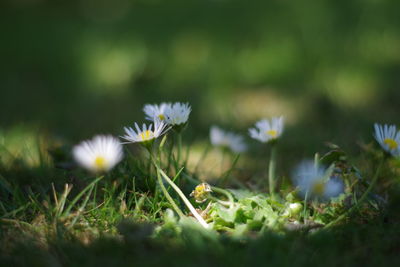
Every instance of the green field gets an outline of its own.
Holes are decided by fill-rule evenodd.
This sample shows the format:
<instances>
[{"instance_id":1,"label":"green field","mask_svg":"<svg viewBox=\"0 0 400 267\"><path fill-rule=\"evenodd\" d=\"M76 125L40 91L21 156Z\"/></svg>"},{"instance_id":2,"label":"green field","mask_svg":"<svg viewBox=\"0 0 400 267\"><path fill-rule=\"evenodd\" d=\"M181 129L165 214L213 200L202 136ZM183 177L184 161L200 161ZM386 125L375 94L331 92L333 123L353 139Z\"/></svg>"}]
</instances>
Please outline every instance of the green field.
<instances>
[{"instance_id":1,"label":"green field","mask_svg":"<svg viewBox=\"0 0 400 267\"><path fill-rule=\"evenodd\" d=\"M6 0L0 7L0 186L0 266L103 266L133 265L209 266L294 265L355 266L400 265L400 158L394 153L386 153L374 138L374 123L400 125L399 109L400 99L400 21L398 17L400 2L394 0L342 1L283 1L195 0L185 1L75 0L66 2L45 0ZM124 144L124 159L108 172L89 172L74 157L72 151L77 144L98 134L124 135L123 127L146 123L143 106L162 102L188 102L192 110L187 124L181 135L174 127L155 140L150 155L142 143ZM304 158L324 167L330 181L333 176L343 182L343 193L333 198L304 197L294 181L296 167ZM283 115L284 130L277 143L275 193L271 194L269 176L272 142L262 143L250 137L248 131L259 120ZM249 148L241 154L211 145L209 133L212 125L240 134ZM205 230L160 171L174 182L211 227ZM212 191L197 202L190 194L202 181L211 185ZM290 204L302 204L297 211L290 210ZM172 202L163 190L164 185L171 196Z\"/></svg>"}]
</instances>

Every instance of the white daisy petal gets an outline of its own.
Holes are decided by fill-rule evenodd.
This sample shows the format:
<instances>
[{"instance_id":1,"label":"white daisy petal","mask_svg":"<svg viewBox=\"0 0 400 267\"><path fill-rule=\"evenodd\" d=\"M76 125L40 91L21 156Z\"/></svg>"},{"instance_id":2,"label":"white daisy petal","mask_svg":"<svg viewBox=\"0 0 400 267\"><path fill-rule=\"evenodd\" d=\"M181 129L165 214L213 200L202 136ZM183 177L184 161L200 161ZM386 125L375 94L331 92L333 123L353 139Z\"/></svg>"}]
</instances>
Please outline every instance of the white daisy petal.
<instances>
[{"instance_id":1,"label":"white daisy petal","mask_svg":"<svg viewBox=\"0 0 400 267\"><path fill-rule=\"evenodd\" d=\"M166 116L165 114L167 110L169 110L171 107L171 103L161 103L160 105L152 104L146 104L143 109L144 112L147 120L153 121L156 119L163 121L165 120Z\"/></svg>"},{"instance_id":2,"label":"white daisy petal","mask_svg":"<svg viewBox=\"0 0 400 267\"><path fill-rule=\"evenodd\" d=\"M210 139L211 143L215 146L226 147L230 149L235 153L239 153L243 152L247 150L247 146L244 141L242 136L238 135L234 133L225 131L220 128L216 126L212 126L210 130Z\"/></svg>"},{"instance_id":3,"label":"white daisy petal","mask_svg":"<svg viewBox=\"0 0 400 267\"><path fill-rule=\"evenodd\" d=\"M393 156L396 157L400 156L400 131L397 131L396 126L394 125L388 125L386 124L382 126L382 125L375 123L374 126L375 132L374 136L376 140L385 151L389 153Z\"/></svg>"},{"instance_id":4,"label":"white daisy petal","mask_svg":"<svg viewBox=\"0 0 400 267\"><path fill-rule=\"evenodd\" d=\"M326 180L327 172L325 168L319 166L315 166L315 162L311 160L307 160L300 163L296 168L292 177L293 183L299 188L300 192L303 197L307 194L311 197L318 197L327 199L338 196L344 190L343 184L339 178Z\"/></svg>"},{"instance_id":5,"label":"white daisy petal","mask_svg":"<svg viewBox=\"0 0 400 267\"><path fill-rule=\"evenodd\" d=\"M341 194L344 190L344 185L342 181L340 179L336 178L335 179L331 179L327 181L325 185L324 196L326 198L331 198L336 197Z\"/></svg>"},{"instance_id":6,"label":"white daisy petal","mask_svg":"<svg viewBox=\"0 0 400 267\"><path fill-rule=\"evenodd\" d=\"M120 137L128 141L127 143L145 142L154 140L169 130L169 127L167 130L166 126L168 126L163 122L156 119L153 123L148 126L145 124L142 125L142 129L139 127L137 123L133 123L136 129L136 131L130 127L124 127L125 135Z\"/></svg>"},{"instance_id":7,"label":"white daisy petal","mask_svg":"<svg viewBox=\"0 0 400 267\"><path fill-rule=\"evenodd\" d=\"M191 112L191 108L189 104L187 103L183 103L177 102L175 103L170 105L165 111L165 117L166 123L173 126L176 125L180 125L186 123L188 119Z\"/></svg>"},{"instance_id":8,"label":"white daisy petal","mask_svg":"<svg viewBox=\"0 0 400 267\"><path fill-rule=\"evenodd\" d=\"M282 135L284 122L282 115L281 117L273 117L271 121L270 121L266 119L261 120L255 123L255 128L253 128L249 129L249 134L252 138L264 143L276 140Z\"/></svg>"},{"instance_id":9,"label":"white daisy petal","mask_svg":"<svg viewBox=\"0 0 400 267\"><path fill-rule=\"evenodd\" d=\"M162 103L158 105L154 104L146 104L143 109L147 119L153 121L159 120L167 124L172 126L184 124L186 123L188 119L191 112L191 106L187 103L183 103L178 102L174 103Z\"/></svg>"},{"instance_id":10,"label":"white daisy petal","mask_svg":"<svg viewBox=\"0 0 400 267\"><path fill-rule=\"evenodd\" d=\"M83 167L93 172L98 172L107 171L111 170L114 166L122 160L123 154L122 147L118 139L117 139L112 136L97 135L92 140L84 141L74 147L72 151L75 160Z\"/></svg>"}]
</instances>

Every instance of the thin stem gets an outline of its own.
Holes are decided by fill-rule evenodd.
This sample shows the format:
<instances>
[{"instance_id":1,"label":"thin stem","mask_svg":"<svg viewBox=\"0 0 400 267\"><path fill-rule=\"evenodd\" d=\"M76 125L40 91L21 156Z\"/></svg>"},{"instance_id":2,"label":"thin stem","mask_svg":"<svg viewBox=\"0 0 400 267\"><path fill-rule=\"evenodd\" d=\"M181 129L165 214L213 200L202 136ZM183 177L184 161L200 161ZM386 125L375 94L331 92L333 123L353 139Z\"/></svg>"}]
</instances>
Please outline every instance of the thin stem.
<instances>
[{"instance_id":1,"label":"thin stem","mask_svg":"<svg viewBox=\"0 0 400 267\"><path fill-rule=\"evenodd\" d=\"M307 209L307 203L309 191L307 190L305 195L304 202L303 217L303 222L306 223Z\"/></svg>"},{"instance_id":2,"label":"thin stem","mask_svg":"<svg viewBox=\"0 0 400 267\"><path fill-rule=\"evenodd\" d=\"M190 156L191 145L187 144L189 145L186 145L185 153L185 157L183 162L183 166L187 166L188 161Z\"/></svg>"},{"instance_id":3,"label":"thin stem","mask_svg":"<svg viewBox=\"0 0 400 267\"><path fill-rule=\"evenodd\" d=\"M183 170L183 166L176 174L174 178L171 180L175 183L176 180L179 176ZM171 190L170 189L170 185L168 188L166 186L167 191ZM165 198L161 199L162 200Z\"/></svg>"},{"instance_id":4,"label":"thin stem","mask_svg":"<svg viewBox=\"0 0 400 267\"><path fill-rule=\"evenodd\" d=\"M158 152L157 157L158 163L161 167L162 163L162 159L163 145L164 141L165 143L166 137L167 136L164 136L159 147L158 148ZM159 192L159 187L156 187L155 190L155 199L154 197L155 202L158 202ZM157 181L159 184L158 178L157 176ZM158 171L157 174L158 176Z\"/></svg>"},{"instance_id":5,"label":"thin stem","mask_svg":"<svg viewBox=\"0 0 400 267\"><path fill-rule=\"evenodd\" d=\"M367 189L354 206L352 207L346 212L340 216L335 220L326 225L325 228L328 228L336 224L350 215L363 203L371 191L373 187L376 183L378 178L384 162L384 157L379 164L374 176L368 188Z\"/></svg>"},{"instance_id":6,"label":"thin stem","mask_svg":"<svg viewBox=\"0 0 400 267\"><path fill-rule=\"evenodd\" d=\"M232 195L228 190L215 186L210 186L212 191L213 191L217 193L225 195L228 198L229 202L233 204L234 203L234 199ZM194 184L196 184L200 183L200 181L192 177L185 173L182 174L186 177L186 179L190 182Z\"/></svg>"},{"instance_id":7,"label":"thin stem","mask_svg":"<svg viewBox=\"0 0 400 267\"><path fill-rule=\"evenodd\" d=\"M93 181L80 192L71 202L67 208L64 213L64 215L69 215L70 212L73 207L82 196L89 190L91 190L92 187L104 177L105 176L100 176Z\"/></svg>"},{"instance_id":8,"label":"thin stem","mask_svg":"<svg viewBox=\"0 0 400 267\"><path fill-rule=\"evenodd\" d=\"M211 185L211 190L215 191L213 192L219 193L225 195L228 199L228 200L231 204L232 206L234 202L234 200L230 192L224 189L218 187L212 186Z\"/></svg>"},{"instance_id":9,"label":"thin stem","mask_svg":"<svg viewBox=\"0 0 400 267\"><path fill-rule=\"evenodd\" d=\"M148 149L150 160L150 162L153 162L157 169L157 181L160 187L168 201L171 205L172 207L178 215L181 218L185 217L185 216L181 210L177 205L173 199L168 192L168 191L165 187L161 178L160 173L158 170L158 166L152 154L152 150L148 148L147 151Z\"/></svg>"},{"instance_id":10,"label":"thin stem","mask_svg":"<svg viewBox=\"0 0 400 267\"><path fill-rule=\"evenodd\" d=\"M171 142L169 144L169 149L170 147L168 154L168 159L167 172L171 171L170 170L173 157L173 151L175 140L174 138L171 138ZM175 163L175 167L176 169L176 165Z\"/></svg>"},{"instance_id":11,"label":"thin stem","mask_svg":"<svg viewBox=\"0 0 400 267\"><path fill-rule=\"evenodd\" d=\"M232 208L232 203L228 201L224 201L212 196L207 197L209 198L207 199L212 200L214 201L230 208L231 206Z\"/></svg>"},{"instance_id":12,"label":"thin stem","mask_svg":"<svg viewBox=\"0 0 400 267\"><path fill-rule=\"evenodd\" d=\"M160 173L161 172L157 171L157 180L165 196L170 203L172 207L179 216L181 218L185 217L185 216L181 210L174 201L170 195L165 187L161 178Z\"/></svg>"},{"instance_id":13,"label":"thin stem","mask_svg":"<svg viewBox=\"0 0 400 267\"><path fill-rule=\"evenodd\" d=\"M86 197L83 202L83 203L78 209L75 215L74 214L74 218L71 223L68 227L68 228L72 228L76 223L80 217L84 210L87 204L95 186L98 184L96 183L91 186L88 193L87 193Z\"/></svg>"},{"instance_id":14,"label":"thin stem","mask_svg":"<svg viewBox=\"0 0 400 267\"><path fill-rule=\"evenodd\" d=\"M276 144L272 144L271 149L271 153L269 165L269 175L268 173L269 189L270 195L272 199L275 199L275 193L274 195L275 187L275 183L276 161Z\"/></svg>"},{"instance_id":15,"label":"thin stem","mask_svg":"<svg viewBox=\"0 0 400 267\"><path fill-rule=\"evenodd\" d=\"M156 167L158 171L163 177L170 185L176 192L181 198L190 211L193 215L199 222L204 228L209 228L209 226L201 216L196 210L190 202L186 197L179 187L170 179L158 165L153 159L153 163Z\"/></svg>"},{"instance_id":16,"label":"thin stem","mask_svg":"<svg viewBox=\"0 0 400 267\"><path fill-rule=\"evenodd\" d=\"M181 157L182 151L182 135L180 131L177 135L178 145L177 159L176 160L179 167L180 164Z\"/></svg>"},{"instance_id":17,"label":"thin stem","mask_svg":"<svg viewBox=\"0 0 400 267\"><path fill-rule=\"evenodd\" d=\"M210 186L212 191L213 191L217 193L225 195L228 199L232 206L234 203L234 199L232 195L228 190L220 188L221 187L211 186ZM193 178L185 173L182 174L192 183L195 184L197 184L201 182L199 181L194 178Z\"/></svg>"}]
</instances>

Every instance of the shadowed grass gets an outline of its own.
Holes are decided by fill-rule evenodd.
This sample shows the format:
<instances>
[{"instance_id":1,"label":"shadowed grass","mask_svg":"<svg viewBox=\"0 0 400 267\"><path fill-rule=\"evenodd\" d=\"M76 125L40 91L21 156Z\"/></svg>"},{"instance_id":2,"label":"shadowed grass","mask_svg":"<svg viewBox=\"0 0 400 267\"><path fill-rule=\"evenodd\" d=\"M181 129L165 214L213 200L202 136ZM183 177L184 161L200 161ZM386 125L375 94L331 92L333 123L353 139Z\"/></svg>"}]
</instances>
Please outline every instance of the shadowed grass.
<instances>
[{"instance_id":1,"label":"shadowed grass","mask_svg":"<svg viewBox=\"0 0 400 267\"><path fill-rule=\"evenodd\" d=\"M215 231L205 231L191 217L186 217L178 224L178 219L171 211L171 204L163 197L158 196L151 179L155 179L156 172L149 170L145 154L137 151L128 154L127 158L114 170L103 177L95 178L69 164L69 157L64 154L62 163L56 157L39 167L19 163L18 157L0 166L0 263L18 266L51 266L58 265L75 266L120 265L135 266L139 264L147 266L163 264L174 266L196 266L200 265L227 266L274 264L282 266L307 266L311 264L320 264L324 266L394 264L399 262L400 235L398 205L400 199L395 197L383 209L373 195L368 197L368 201L341 225L324 230L312 225L289 225L284 229L271 227L270 221L266 221L264 226L257 225L256 221L244 232L242 227L245 214L234 214L239 223L229 221L229 214L220 214L229 223ZM396 171L398 161L390 161L384 170L381 179L391 185L388 192L395 196L400 192ZM228 201L220 201L222 206L247 202L246 192L231 190L236 199L230 198L231 193L212 187L217 196ZM181 170L174 177L181 175L180 186L187 197L196 184L196 175L188 170ZM318 210L327 208L322 204L311 202L309 209L322 220L332 220L343 208L326 210L325 214ZM231 167L220 175L228 185L234 186L236 177L231 175L239 157L232 157ZM252 207L256 210L266 203L279 210L282 205L263 198L263 194L249 197L256 199ZM174 165L167 150L160 158L165 165ZM167 187L174 201L185 211L185 207L171 188ZM369 155L375 163L380 156L376 152L367 150L364 155ZM338 152L330 152L322 159L328 161L336 157ZM356 183L353 188L366 188L363 184ZM204 211L206 205L193 203ZM364 255L373 255L371 260ZM226 210L221 208L216 213ZM65 166L60 169L54 166Z\"/></svg>"}]
</instances>

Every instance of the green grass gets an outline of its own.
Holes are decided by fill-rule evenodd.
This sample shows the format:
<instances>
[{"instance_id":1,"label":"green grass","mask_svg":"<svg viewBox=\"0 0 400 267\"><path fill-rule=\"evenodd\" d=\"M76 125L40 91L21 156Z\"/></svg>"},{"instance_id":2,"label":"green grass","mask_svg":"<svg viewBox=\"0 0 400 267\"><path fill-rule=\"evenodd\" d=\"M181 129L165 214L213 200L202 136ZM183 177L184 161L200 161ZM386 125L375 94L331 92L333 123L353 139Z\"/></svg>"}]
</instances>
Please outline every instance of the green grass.
<instances>
[{"instance_id":1,"label":"green grass","mask_svg":"<svg viewBox=\"0 0 400 267\"><path fill-rule=\"evenodd\" d=\"M375 171L377 162L383 155L371 148L365 148L362 156L351 158L336 147L320 159L323 163L336 162L355 170L346 174L351 185L347 185L345 195L329 203L309 202L306 221L302 213L293 215L283 215L288 203L301 201L286 183L282 183L276 200L269 198L266 186L256 179L266 180L265 176L256 175L248 181L247 175L255 172L238 172L241 160L245 163L253 159L245 155L241 158L231 157L227 168L218 175L223 182L222 188L214 186L211 200L199 204L191 200L193 205L203 210L211 202L207 220L214 223L213 230L205 230L190 216L181 219L172 211L172 207L156 184L157 169L151 167L146 151L135 145L127 147L125 159L112 172L99 176L94 176L72 164L68 148L61 144L54 145L49 137L45 143L39 138L25 146L16 142L3 144L0 171L0 263L18 266L88 266L145 265L198 266L202 265L221 266L262 265L302 266L317 264L325 266L399 264L400 235L398 206L400 202L399 193L398 160L386 161L373 195L368 195L367 201L342 221L332 227L326 229L322 226L332 221L351 207L365 190ZM174 157L175 153L170 156L172 134L168 135L160 166L179 186L187 197L197 184L198 168L186 163L187 167L181 171ZM189 212L176 193L165 183L170 194L181 210L188 216ZM186 144L190 153L196 147ZM358 163L361 171L355 169L354 162ZM361 183L356 175L362 173ZM219 184L217 178L212 184Z\"/></svg>"},{"instance_id":2,"label":"green grass","mask_svg":"<svg viewBox=\"0 0 400 267\"><path fill-rule=\"evenodd\" d=\"M209 1L133 1L71 1L62 4L51 1L8 1L1 5L0 82L0 265L30 266L167 265L209 265L213 266L258 265L399 265L400 179L399 160L389 160L384 164L377 183L362 205L350 214L346 213L369 187L382 155L372 145L371 126L374 120L398 124L400 21L398 17L400 1L309 1L299 4L288 1L256 1L252 4L239 0ZM74 165L70 151L74 142L100 132L121 133L121 126L142 119L142 104L163 101L189 101L194 110L182 144L190 156L181 174L176 176L182 166L165 156L161 167L179 186L187 197L201 180L206 179L214 188L209 220L217 222L214 231L204 231L191 219L178 222L178 216L171 213L172 207L157 185L157 169L150 168L147 153L134 145L127 147L124 162L93 184L99 176L92 175ZM267 177L270 149L253 142L248 153L237 156L212 148L204 138L213 123L245 133L249 125L260 118L283 114L287 119L284 141L280 143L277 155L277 202L269 198ZM339 165L341 170L346 169L346 195L329 204L310 201L304 213L282 216L290 202L304 203L296 195L290 182L292 167L304 157L312 157L317 150L325 164ZM327 139L346 149L345 160L337 160L342 152L322 145ZM190 213L177 194L165 183L172 197L186 216ZM217 188L229 189L235 206L230 210L224 203L230 198ZM343 220L328 229L321 227L341 216L345 215ZM196 208L206 209L208 202L198 203L189 198ZM308 225L304 218L310 218L319 228ZM173 144L173 138L169 137L167 147ZM185 151L180 158L187 160Z\"/></svg>"}]
</instances>

